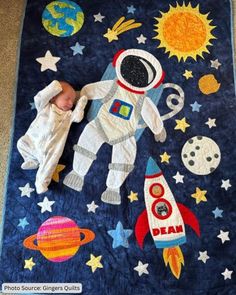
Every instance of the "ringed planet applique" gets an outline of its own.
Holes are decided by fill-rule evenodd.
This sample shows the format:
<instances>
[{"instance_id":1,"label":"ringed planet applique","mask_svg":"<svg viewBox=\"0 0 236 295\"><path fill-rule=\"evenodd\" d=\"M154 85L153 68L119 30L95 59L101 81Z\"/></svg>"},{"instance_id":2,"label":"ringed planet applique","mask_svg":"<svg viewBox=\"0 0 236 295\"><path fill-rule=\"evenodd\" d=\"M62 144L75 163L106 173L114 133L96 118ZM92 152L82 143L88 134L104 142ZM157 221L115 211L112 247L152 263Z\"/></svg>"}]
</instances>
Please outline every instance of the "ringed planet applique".
<instances>
[{"instance_id":1,"label":"ringed planet applique","mask_svg":"<svg viewBox=\"0 0 236 295\"><path fill-rule=\"evenodd\" d=\"M62 262L68 260L74 256L77 252L81 246L92 241L95 237L94 232L88 229L82 229L78 227L76 223L72 220L66 217L59 216L55 216L46 220L40 227L37 233L32 235L28 237L24 240L23 245L28 249L40 251L43 256L50 261L55 262ZM81 233L84 236L81 239Z\"/></svg>"}]
</instances>

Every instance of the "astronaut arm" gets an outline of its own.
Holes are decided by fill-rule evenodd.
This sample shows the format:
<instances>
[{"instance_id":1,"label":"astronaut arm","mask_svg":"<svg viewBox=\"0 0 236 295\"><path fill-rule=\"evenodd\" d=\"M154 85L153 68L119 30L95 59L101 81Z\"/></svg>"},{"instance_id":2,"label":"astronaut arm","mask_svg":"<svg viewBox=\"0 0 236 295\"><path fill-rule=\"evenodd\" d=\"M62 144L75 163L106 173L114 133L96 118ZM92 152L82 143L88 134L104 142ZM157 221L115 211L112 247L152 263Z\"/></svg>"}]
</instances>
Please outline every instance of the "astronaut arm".
<instances>
[{"instance_id":1,"label":"astronaut arm","mask_svg":"<svg viewBox=\"0 0 236 295\"><path fill-rule=\"evenodd\" d=\"M51 99L62 91L62 87L60 83L56 80L54 80L47 86L42 90L38 92L36 96L34 96L34 100L35 106L38 112L42 110L49 102Z\"/></svg>"},{"instance_id":2,"label":"astronaut arm","mask_svg":"<svg viewBox=\"0 0 236 295\"><path fill-rule=\"evenodd\" d=\"M77 103L73 112L72 113L72 122L74 122L78 123L83 120L84 114L84 110L87 104L88 100L86 96L81 96L83 97L80 97Z\"/></svg>"},{"instance_id":3,"label":"astronaut arm","mask_svg":"<svg viewBox=\"0 0 236 295\"><path fill-rule=\"evenodd\" d=\"M113 81L111 80L107 80L105 81L101 81L85 85L81 90L80 95L81 96L85 96L90 100L101 99L105 97L105 96L109 91L112 85Z\"/></svg>"},{"instance_id":4,"label":"astronaut arm","mask_svg":"<svg viewBox=\"0 0 236 295\"><path fill-rule=\"evenodd\" d=\"M141 115L143 119L148 126L150 128L154 135L158 135L162 132L164 127L163 122L161 119L159 112L157 108L150 98L146 97L145 97L142 108L141 113Z\"/></svg>"}]
</instances>

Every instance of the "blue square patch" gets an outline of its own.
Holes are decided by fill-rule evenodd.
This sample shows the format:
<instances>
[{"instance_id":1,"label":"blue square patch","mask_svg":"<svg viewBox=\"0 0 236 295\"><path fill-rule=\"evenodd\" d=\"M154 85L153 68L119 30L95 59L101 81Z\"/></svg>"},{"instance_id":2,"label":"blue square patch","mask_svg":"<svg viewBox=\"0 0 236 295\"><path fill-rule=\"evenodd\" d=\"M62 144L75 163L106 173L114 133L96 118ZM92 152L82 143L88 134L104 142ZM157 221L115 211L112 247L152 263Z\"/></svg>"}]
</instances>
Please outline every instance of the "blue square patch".
<instances>
[{"instance_id":1,"label":"blue square patch","mask_svg":"<svg viewBox=\"0 0 236 295\"><path fill-rule=\"evenodd\" d=\"M129 120L133 110L133 106L132 105L125 102L121 100L117 99L115 99L112 104L109 110L109 112L115 116L119 117L126 120Z\"/></svg>"}]
</instances>

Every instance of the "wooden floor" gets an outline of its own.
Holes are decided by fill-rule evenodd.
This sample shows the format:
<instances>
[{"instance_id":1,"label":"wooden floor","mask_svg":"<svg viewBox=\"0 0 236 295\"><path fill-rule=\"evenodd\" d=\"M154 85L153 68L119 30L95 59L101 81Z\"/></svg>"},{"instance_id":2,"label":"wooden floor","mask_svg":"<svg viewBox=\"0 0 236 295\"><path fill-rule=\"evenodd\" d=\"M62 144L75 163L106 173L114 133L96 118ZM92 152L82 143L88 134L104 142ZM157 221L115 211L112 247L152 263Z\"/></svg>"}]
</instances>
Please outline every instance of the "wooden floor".
<instances>
[{"instance_id":1,"label":"wooden floor","mask_svg":"<svg viewBox=\"0 0 236 295\"><path fill-rule=\"evenodd\" d=\"M16 82L17 48L18 50L20 25L24 9L25 0L9 0L5 1L1 0L0 3L0 58L1 63L0 72L0 94L1 92L0 100L1 104L0 127L0 223L1 219L3 200L3 191L5 175L6 170L10 137L12 122L12 115L13 101ZM234 13L234 22L236 25L236 0L232 0Z\"/></svg>"}]
</instances>

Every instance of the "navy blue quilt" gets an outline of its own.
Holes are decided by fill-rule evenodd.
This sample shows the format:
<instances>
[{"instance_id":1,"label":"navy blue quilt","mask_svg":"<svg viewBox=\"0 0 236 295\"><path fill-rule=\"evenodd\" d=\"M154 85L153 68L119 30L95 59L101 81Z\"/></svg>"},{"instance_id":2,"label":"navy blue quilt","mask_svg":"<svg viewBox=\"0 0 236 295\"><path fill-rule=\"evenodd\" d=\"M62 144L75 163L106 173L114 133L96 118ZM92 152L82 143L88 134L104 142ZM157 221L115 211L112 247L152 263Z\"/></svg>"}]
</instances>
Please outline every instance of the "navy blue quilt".
<instances>
[{"instance_id":1,"label":"navy blue quilt","mask_svg":"<svg viewBox=\"0 0 236 295\"><path fill-rule=\"evenodd\" d=\"M226 295L236 295L235 189L236 185L236 105L234 72L232 8L229 0L209 0L177 1L173 0L71 1L28 0L26 4L19 53L19 63L14 122L1 230L0 261L0 285L4 283L82 283L82 294L91 294ZM97 152L95 160L85 176L82 191L78 192L62 183L72 169L74 153L73 147L93 117L99 116L100 105L91 100L86 108L86 115L82 122L72 124L64 151L47 192L39 195L35 191L35 170L21 170L22 159L16 147L17 140L25 133L36 115L33 97L53 80L67 81L77 90L90 83L111 80L130 97L139 96L148 97L150 104L158 109L164 124L166 140L154 137L155 131L144 125L149 120L140 121L136 131L137 152L132 170L128 164L111 164L112 151L115 145L106 141ZM100 200L105 189L107 176L113 168L119 170L127 169L127 175L120 187L121 203L116 205ZM127 123L138 108L126 102L124 97L116 97L109 113ZM155 120L153 108L149 113L150 121ZM91 146L96 145L96 137L91 137ZM124 80L135 87L126 87ZM158 84L153 82L159 72ZM121 153L129 153L121 148ZM157 70L156 60L160 66ZM127 56L121 60L122 54Z\"/></svg>"}]
</instances>

